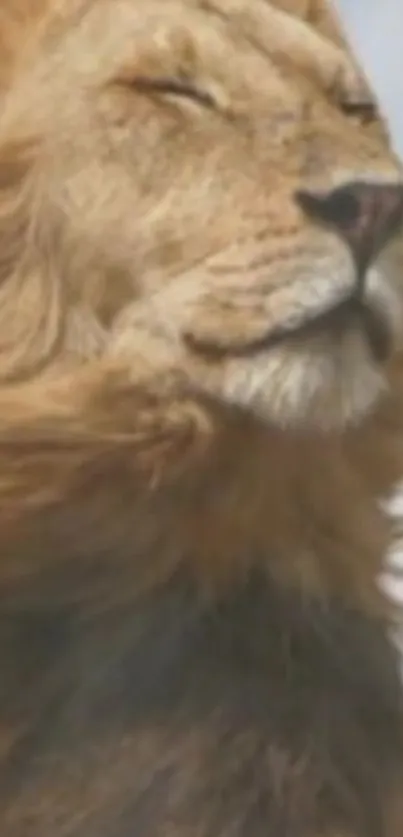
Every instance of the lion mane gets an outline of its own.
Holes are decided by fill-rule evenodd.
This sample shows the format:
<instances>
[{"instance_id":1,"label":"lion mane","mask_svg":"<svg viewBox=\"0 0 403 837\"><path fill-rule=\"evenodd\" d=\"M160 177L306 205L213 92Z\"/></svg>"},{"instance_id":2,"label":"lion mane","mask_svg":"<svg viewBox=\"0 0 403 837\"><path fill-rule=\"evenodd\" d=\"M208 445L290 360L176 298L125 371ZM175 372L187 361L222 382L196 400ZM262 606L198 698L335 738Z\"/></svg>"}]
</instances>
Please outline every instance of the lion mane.
<instances>
[{"instance_id":1,"label":"lion mane","mask_svg":"<svg viewBox=\"0 0 403 837\"><path fill-rule=\"evenodd\" d=\"M360 337L314 338L277 348L275 372L265 354L249 379L249 356L227 359L227 350L251 323L251 340L259 337L260 309L244 276L260 298L296 256L310 266L322 253L328 276L351 276L348 259L338 239L293 212L282 172L294 183L301 177L301 160L289 157L305 143L304 163L332 167L340 147L341 171L376 169L400 177L378 116L345 116L347 94L368 112L368 92L330 12L321 2L214 0L81 0L56 3L7 0L0 12L0 378L0 837L399 837L403 832L403 707L398 658L389 635L399 620L377 584L393 534L381 503L401 478L403 403L401 352L387 358L380 393ZM334 349L338 368L352 373L343 392L321 399L312 367ZM216 60L214 82L201 92L172 77L174 63L195 67L203 80ZM288 290L299 303L306 291L290 268L285 296L264 314L277 323L288 314ZM353 378L362 364L375 396L369 407ZM142 58L133 82L127 74L135 58L123 36L130 27ZM291 123L297 109L314 120L303 132ZM258 38L264 27L276 34L268 56ZM252 90L260 129L244 116ZM238 110L225 100L220 72L237 100ZM396 243L387 257L396 277L400 258ZM87 97L97 95L97 114L90 121ZM213 294L200 296L199 284L215 280ZM113 89L104 89L110 61L115 74ZM121 141L123 166L117 166L113 148ZM270 78L277 85L265 112ZM271 189L259 191L267 169ZM311 371L298 390L300 369ZM303 109L293 94L304 89ZM268 251L267 228L275 233Z\"/></svg>"}]
</instances>

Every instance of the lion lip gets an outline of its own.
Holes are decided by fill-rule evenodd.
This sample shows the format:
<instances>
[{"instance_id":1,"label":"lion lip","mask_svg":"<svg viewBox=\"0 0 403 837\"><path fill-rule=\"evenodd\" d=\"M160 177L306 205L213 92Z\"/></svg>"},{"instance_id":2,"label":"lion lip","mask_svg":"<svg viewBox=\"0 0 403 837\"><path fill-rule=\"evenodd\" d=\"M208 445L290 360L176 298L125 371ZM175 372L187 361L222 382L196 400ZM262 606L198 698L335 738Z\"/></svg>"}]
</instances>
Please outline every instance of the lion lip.
<instances>
[{"instance_id":1,"label":"lion lip","mask_svg":"<svg viewBox=\"0 0 403 837\"><path fill-rule=\"evenodd\" d=\"M384 362L390 355L392 347L392 336L390 326L384 312L355 295L351 295L333 307L311 318L296 327L277 327L261 337L247 342L235 342L230 345L220 345L219 342L205 341L192 334L186 334L185 339L187 344L192 351L214 360L218 360L225 357L248 357L274 348L283 343L288 343L301 340L325 333L331 334L336 340L338 335L342 336L346 329L352 326L360 328L366 337L368 345L375 360L380 363Z\"/></svg>"}]
</instances>

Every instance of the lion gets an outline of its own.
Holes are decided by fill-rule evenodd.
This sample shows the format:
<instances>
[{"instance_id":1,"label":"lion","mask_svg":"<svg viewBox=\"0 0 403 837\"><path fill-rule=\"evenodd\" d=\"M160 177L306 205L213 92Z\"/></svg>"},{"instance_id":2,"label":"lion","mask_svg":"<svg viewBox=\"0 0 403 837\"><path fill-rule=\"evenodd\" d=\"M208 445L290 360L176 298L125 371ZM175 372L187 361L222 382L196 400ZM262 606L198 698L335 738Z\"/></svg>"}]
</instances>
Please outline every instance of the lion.
<instances>
[{"instance_id":1,"label":"lion","mask_svg":"<svg viewBox=\"0 0 403 837\"><path fill-rule=\"evenodd\" d=\"M321 0L45 0L32 5L5 0L2 9L0 163L0 834L6 837L398 837L403 833L403 709L398 657L391 635L399 619L378 584L392 534L382 503L402 475L403 177L376 101L331 9Z\"/></svg>"}]
</instances>

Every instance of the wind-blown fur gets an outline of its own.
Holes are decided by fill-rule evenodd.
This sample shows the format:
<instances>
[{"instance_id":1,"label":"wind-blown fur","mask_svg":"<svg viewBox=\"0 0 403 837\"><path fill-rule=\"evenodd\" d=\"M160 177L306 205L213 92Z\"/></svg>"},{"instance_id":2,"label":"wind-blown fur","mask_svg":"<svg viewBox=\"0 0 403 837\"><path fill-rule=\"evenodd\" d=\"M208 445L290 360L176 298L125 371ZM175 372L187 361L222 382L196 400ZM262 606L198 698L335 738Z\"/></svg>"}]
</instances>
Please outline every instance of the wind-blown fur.
<instances>
[{"instance_id":1,"label":"wind-blown fur","mask_svg":"<svg viewBox=\"0 0 403 837\"><path fill-rule=\"evenodd\" d=\"M318 32L309 3L282 3L156 2L139 11L134 0L58 3L40 35L31 36L32 52L7 86L0 126L0 703L0 837L380 837L402 835L403 709L396 654L388 636L396 618L377 586L391 534L378 500L392 490L402 471L403 388L399 346L377 375L381 382L366 410L359 389L360 375L373 382L371 364L359 333L281 346L274 369L271 353L256 360L213 361L189 348L188 334L228 346L248 332L258 335L264 305L264 322L290 317L290 304L308 305L311 274L323 277L317 288L352 282L349 258L341 242L294 212L291 195L308 153L324 179L353 168L398 178L399 172L378 121L364 126L339 114L339 96L368 94L346 51ZM128 68L152 74L171 73L178 54L192 66L220 104L219 119L193 101L164 103L126 89ZM389 278L399 314L399 252L392 247L376 267ZM255 39L265 25L277 34L266 55ZM291 36L304 73L287 64L285 46ZM301 126L300 87L311 104L312 121ZM245 107L267 63L268 78L253 100L252 116ZM320 376L321 362L337 362L338 377ZM319 387L308 398L306 390L314 364ZM278 68L284 68L284 96L278 99ZM225 60L229 45L235 45L233 66ZM320 5L321 27L331 25Z\"/></svg>"}]
</instances>

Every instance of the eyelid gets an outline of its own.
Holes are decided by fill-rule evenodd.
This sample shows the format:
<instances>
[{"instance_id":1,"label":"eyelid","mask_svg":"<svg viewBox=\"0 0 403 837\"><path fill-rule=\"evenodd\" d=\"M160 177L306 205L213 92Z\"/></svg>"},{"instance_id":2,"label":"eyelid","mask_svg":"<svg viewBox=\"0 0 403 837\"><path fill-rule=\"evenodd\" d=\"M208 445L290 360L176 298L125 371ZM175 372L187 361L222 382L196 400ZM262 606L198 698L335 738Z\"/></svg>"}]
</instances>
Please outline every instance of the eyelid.
<instances>
[{"instance_id":1,"label":"eyelid","mask_svg":"<svg viewBox=\"0 0 403 837\"><path fill-rule=\"evenodd\" d=\"M141 92L150 93L155 93L165 95L181 96L192 100L210 109L215 109L215 101L211 94L206 91L202 90L189 81L174 77L157 77L137 76L129 82L130 86Z\"/></svg>"},{"instance_id":2,"label":"eyelid","mask_svg":"<svg viewBox=\"0 0 403 837\"><path fill-rule=\"evenodd\" d=\"M376 119L378 115L376 105L372 102L351 102L345 101L340 104L342 110L346 115L351 116L363 117L367 121L372 121Z\"/></svg>"}]
</instances>

